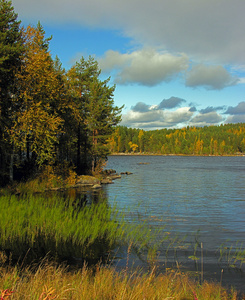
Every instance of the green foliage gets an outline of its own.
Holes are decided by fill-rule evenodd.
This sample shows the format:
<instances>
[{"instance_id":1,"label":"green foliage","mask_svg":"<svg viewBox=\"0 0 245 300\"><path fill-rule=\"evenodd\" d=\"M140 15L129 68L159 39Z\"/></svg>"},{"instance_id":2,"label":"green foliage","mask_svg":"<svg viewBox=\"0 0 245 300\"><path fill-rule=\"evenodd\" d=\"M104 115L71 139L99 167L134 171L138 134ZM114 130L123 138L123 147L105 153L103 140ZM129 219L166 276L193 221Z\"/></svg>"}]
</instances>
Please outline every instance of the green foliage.
<instances>
[{"instance_id":1,"label":"green foliage","mask_svg":"<svg viewBox=\"0 0 245 300\"><path fill-rule=\"evenodd\" d=\"M13 260L23 259L27 254L27 260L37 259L44 257L48 254L53 258L61 260L68 258L75 257L91 262L95 262L104 257L107 252L115 248L115 245L130 244L137 248L141 248L149 246L150 242L154 237L148 228L143 224L130 224L124 219L124 215L115 208L109 207L105 200L101 199L99 203L93 203L90 205L81 204L68 199L66 200L57 197L31 196L21 197L6 195L0 197L0 209L1 213L0 224L0 251L6 251L11 254Z\"/></svg>"},{"instance_id":2,"label":"green foliage","mask_svg":"<svg viewBox=\"0 0 245 300\"><path fill-rule=\"evenodd\" d=\"M72 67L67 73L68 95L72 101L71 110L71 114L73 122L73 131L69 131L69 139L73 136L74 143L71 148L76 150L77 169L78 173L84 172L87 168L94 172L96 168L109 153L108 144L108 138L114 132L114 127L121 119L120 114L122 108L114 107L113 94L116 86L109 87L108 85L109 79L103 81L99 80L100 71L98 68L98 64L91 56L87 61L83 58ZM85 161L86 165L81 164ZM74 152L71 156L75 156Z\"/></svg>"},{"instance_id":3,"label":"green foliage","mask_svg":"<svg viewBox=\"0 0 245 300\"><path fill-rule=\"evenodd\" d=\"M200 128L190 127L179 129L167 129L148 131L117 126L121 119L122 107L114 106L114 96L115 86L109 86L110 78L102 81L99 77L101 72L95 59L90 56L87 60L83 57L67 71L63 69L61 63L57 57L53 60L49 51L49 43L52 38L45 38L45 32L40 23L35 27L29 26L25 29L19 30L20 23L10 1L0 0L0 131L0 161L1 165L0 176L1 182L25 179L41 169L46 165L59 166L66 162L69 167L73 167L77 174L97 174L102 168L107 156L110 152L168 154L201 155L231 155L245 152L245 124L230 124Z\"/></svg>"},{"instance_id":4,"label":"green foliage","mask_svg":"<svg viewBox=\"0 0 245 300\"><path fill-rule=\"evenodd\" d=\"M55 156L54 146L58 141L58 135L61 131L62 120L58 115L56 111L58 107L57 100L57 96L59 89L59 84L54 66L49 53L47 52L48 40L44 38L44 32L40 24L35 28L28 26L24 33L25 39L25 52L22 58L24 62L20 70L16 75L19 83L19 91L16 95L15 102L19 109L13 117L13 125L10 131L11 140L17 150L26 151L26 147L29 147L28 151L32 152L35 156L37 164L41 165L46 161L51 162Z\"/></svg>"},{"instance_id":5,"label":"green foliage","mask_svg":"<svg viewBox=\"0 0 245 300\"><path fill-rule=\"evenodd\" d=\"M109 142L111 152L116 153L125 153L137 151L141 153L160 154L170 154L193 155L235 155L245 153L245 140L244 136L245 132L245 123L239 123L237 124L229 124L217 126L193 127L188 127L180 129L165 129L150 131L144 131L141 129L133 129L122 126L118 126Z\"/></svg>"},{"instance_id":6,"label":"green foliage","mask_svg":"<svg viewBox=\"0 0 245 300\"><path fill-rule=\"evenodd\" d=\"M6 182L9 175L10 154L12 151L12 147L9 141L9 137L6 131L12 126L12 115L16 108L13 103L13 96L17 89L16 84L15 75L21 64L21 55L24 51L22 33L19 27L20 23L17 19L17 15L14 10L10 1L0 0L0 163L1 167L0 172L0 179L1 183Z\"/></svg>"},{"instance_id":7,"label":"green foliage","mask_svg":"<svg viewBox=\"0 0 245 300\"><path fill-rule=\"evenodd\" d=\"M238 269L242 270L242 266L244 265L245 261L245 249L242 243L237 242L236 245L227 246L224 244L222 244L219 248L219 263L223 265L224 263L229 269L233 268L234 269Z\"/></svg>"},{"instance_id":8,"label":"green foliage","mask_svg":"<svg viewBox=\"0 0 245 300\"><path fill-rule=\"evenodd\" d=\"M20 21L17 21L17 14L15 13L11 3L12 1L0 0L0 80L1 94L8 91L9 85L13 83L15 69L20 65L20 56L23 52L22 41L22 35L19 27L20 25Z\"/></svg>"},{"instance_id":9,"label":"green foliage","mask_svg":"<svg viewBox=\"0 0 245 300\"><path fill-rule=\"evenodd\" d=\"M52 38L45 38L45 32L40 23L35 27L29 26L20 32L19 27L20 23L16 21L17 16L14 12L10 2L0 1L0 8L2 12L0 22L0 55L0 91L1 95L0 102L0 156L2 177L9 177L9 181L18 180L38 171L45 165L62 165L65 161L70 167L75 166L77 173L82 174L96 172L101 169L109 152L108 145L108 138L113 132L120 119L121 108L114 107L113 94L116 87L108 85L109 79L103 81L99 80L100 72L97 61L90 57L87 61L83 57L66 73L57 57L53 60L49 52L49 43ZM4 81L6 77L8 84ZM17 59L19 63L17 69Z\"/></svg>"}]
</instances>

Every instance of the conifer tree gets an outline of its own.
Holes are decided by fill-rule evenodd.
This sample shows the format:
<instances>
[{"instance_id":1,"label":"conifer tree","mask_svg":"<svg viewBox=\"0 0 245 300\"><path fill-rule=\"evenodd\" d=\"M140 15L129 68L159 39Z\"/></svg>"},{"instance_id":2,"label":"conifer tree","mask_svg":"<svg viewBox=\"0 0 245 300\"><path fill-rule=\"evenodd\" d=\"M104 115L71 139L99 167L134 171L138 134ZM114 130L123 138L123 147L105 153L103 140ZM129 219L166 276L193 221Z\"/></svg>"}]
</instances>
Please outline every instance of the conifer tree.
<instances>
[{"instance_id":1,"label":"conifer tree","mask_svg":"<svg viewBox=\"0 0 245 300\"><path fill-rule=\"evenodd\" d=\"M12 166L13 156L12 147L7 131L11 126L11 116L16 109L12 101L16 91L15 82L15 74L21 64L21 55L24 49L23 44L22 33L20 29L20 21L17 20L17 15L14 11L11 1L0 0L0 167L0 179L2 183L8 179L12 180Z\"/></svg>"},{"instance_id":2,"label":"conifer tree","mask_svg":"<svg viewBox=\"0 0 245 300\"><path fill-rule=\"evenodd\" d=\"M99 79L100 71L98 67L98 63L91 57L87 60L81 57L81 60L67 72L69 96L72 104L73 119L73 123L75 126L77 158L76 163L78 173L84 172L88 170L94 171L100 160L105 158L108 153L108 149L107 140L109 136L113 131L114 126L117 125L120 120L120 116L121 108L114 107L113 95L115 87L108 87L109 79L102 81Z\"/></svg>"},{"instance_id":3,"label":"conifer tree","mask_svg":"<svg viewBox=\"0 0 245 300\"><path fill-rule=\"evenodd\" d=\"M96 167L100 169L101 160L105 159L109 153L108 140L114 130L114 126L118 124L121 119L120 113L122 108L114 107L113 104L113 94L116 86L109 87L108 85L109 79L101 81L96 78L91 82L90 87L90 92L88 100L86 104L88 113L86 116L86 121L88 125L89 136L91 145L91 153L92 172L94 172Z\"/></svg>"},{"instance_id":4,"label":"conifer tree","mask_svg":"<svg viewBox=\"0 0 245 300\"><path fill-rule=\"evenodd\" d=\"M17 15L14 11L14 9L12 6L11 1L0 0L0 96L1 110L4 114L5 109L8 105L7 101L4 101L5 97L9 97L13 91L13 84L15 76L16 69L20 66L21 62L20 56L23 52L23 44L22 33L20 29L20 21L17 21Z\"/></svg>"}]
</instances>

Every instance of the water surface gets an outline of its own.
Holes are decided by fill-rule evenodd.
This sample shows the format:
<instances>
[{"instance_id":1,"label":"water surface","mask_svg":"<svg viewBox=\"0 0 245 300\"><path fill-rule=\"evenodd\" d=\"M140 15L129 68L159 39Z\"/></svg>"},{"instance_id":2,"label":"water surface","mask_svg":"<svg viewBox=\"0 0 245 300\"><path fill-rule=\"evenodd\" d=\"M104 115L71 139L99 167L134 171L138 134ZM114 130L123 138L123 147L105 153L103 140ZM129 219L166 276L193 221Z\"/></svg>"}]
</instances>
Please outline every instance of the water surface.
<instances>
[{"instance_id":1,"label":"water surface","mask_svg":"<svg viewBox=\"0 0 245 300\"><path fill-rule=\"evenodd\" d=\"M116 202L120 209L129 208L131 212L128 217L130 222L136 219L147 220L152 228L164 227L163 232L167 232L174 240L174 236L185 237L185 242L189 245L186 254L186 261L190 261L189 257L194 251L194 247L198 244L197 250L200 251L201 242L204 250L204 263L215 268L219 265L221 269L226 266L233 272L235 268L229 266L228 254L239 248L245 248L245 157L205 157L183 156L110 156L106 168L115 169L118 173L128 171L134 173L130 175L122 175L121 179L115 180L114 184L106 186L106 190L110 204ZM164 254L167 246L163 244L158 258L164 262ZM225 257L220 260L220 249ZM183 261L183 257L179 256L179 260Z\"/></svg>"}]
</instances>

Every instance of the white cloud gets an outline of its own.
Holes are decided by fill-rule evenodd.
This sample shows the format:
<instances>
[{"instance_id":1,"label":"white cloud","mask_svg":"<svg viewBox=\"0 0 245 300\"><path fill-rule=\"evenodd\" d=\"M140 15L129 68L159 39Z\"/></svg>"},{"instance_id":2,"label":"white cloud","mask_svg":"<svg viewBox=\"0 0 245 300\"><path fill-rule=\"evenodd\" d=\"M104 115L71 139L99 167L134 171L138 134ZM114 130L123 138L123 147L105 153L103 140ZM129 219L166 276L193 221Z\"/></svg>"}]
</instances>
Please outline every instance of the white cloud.
<instances>
[{"instance_id":1,"label":"white cloud","mask_svg":"<svg viewBox=\"0 0 245 300\"><path fill-rule=\"evenodd\" d=\"M241 102L236 106L235 107L229 106L226 112L225 113L225 114L236 115L245 115L245 102L243 102L245 101Z\"/></svg>"},{"instance_id":2,"label":"white cloud","mask_svg":"<svg viewBox=\"0 0 245 300\"><path fill-rule=\"evenodd\" d=\"M173 96L168 99L163 99L159 105L158 106L159 109L166 109L164 108L168 109L175 108L181 105L181 104L186 102L186 100L176 97L173 97Z\"/></svg>"},{"instance_id":3,"label":"white cloud","mask_svg":"<svg viewBox=\"0 0 245 300\"><path fill-rule=\"evenodd\" d=\"M189 125L194 126L204 126L213 125L217 125L223 121L225 121L224 120L221 115L216 112L208 112L210 113L200 114L199 114L193 117L190 122Z\"/></svg>"},{"instance_id":4,"label":"white cloud","mask_svg":"<svg viewBox=\"0 0 245 300\"><path fill-rule=\"evenodd\" d=\"M184 107L174 110L176 111L158 110L151 110L147 112L135 112L131 110L122 116L122 122L119 124L125 126L139 128L143 128L148 130L152 130L158 128L175 127L182 126L181 124L189 121L192 117L193 113L189 111L189 107Z\"/></svg>"},{"instance_id":5,"label":"white cloud","mask_svg":"<svg viewBox=\"0 0 245 300\"><path fill-rule=\"evenodd\" d=\"M245 114L240 114L242 115L232 115L227 118L225 122L225 123L229 124L227 123L245 123Z\"/></svg>"},{"instance_id":6,"label":"white cloud","mask_svg":"<svg viewBox=\"0 0 245 300\"><path fill-rule=\"evenodd\" d=\"M135 44L142 46L142 50L138 50L126 53L108 50L103 58L98 59L101 69L106 72L113 71L111 75L117 84L129 84L136 83L141 85L152 86L174 79L187 70L190 61L197 63L203 62L194 66L186 75L186 86L195 87L201 86L207 89L221 89L239 83L244 83L244 78L239 79L231 75L222 65L227 65L236 73L242 76L244 75L238 71L245 66L245 57L244 53L245 45L244 33L245 23L244 13L245 9L245 0L221 0L214 1L208 0L161 0L126 0L122 1L112 0L75 0L71 2L67 0L12 0L13 4L17 13L27 22L36 22L40 20L42 24L49 24L57 26L67 26L73 24L77 28L87 26L93 28L116 30L121 34L132 39Z\"/></svg>"},{"instance_id":7,"label":"white cloud","mask_svg":"<svg viewBox=\"0 0 245 300\"><path fill-rule=\"evenodd\" d=\"M104 71L109 71L113 69L121 69L117 73L116 77L115 82L121 84L125 84L136 83L148 86L153 86L160 83L164 81L169 81L183 71L187 69L188 65L188 58L184 55L172 55L168 53L161 53L156 51L152 49L142 49L131 53L123 54L111 50L106 53L105 57L98 60L100 68Z\"/></svg>"},{"instance_id":8,"label":"white cloud","mask_svg":"<svg viewBox=\"0 0 245 300\"><path fill-rule=\"evenodd\" d=\"M237 83L241 84L245 84L245 77L241 77L240 79L239 77L239 82Z\"/></svg>"},{"instance_id":9,"label":"white cloud","mask_svg":"<svg viewBox=\"0 0 245 300\"><path fill-rule=\"evenodd\" d=\"M224 64L233 63L238 65L245 63L245 58L244 54L245 44L244 34L245 22L244 14L245 8L245 0L218 0L214 1L208 0L189 0L185 1L181 0L126 0L122 1L112 0L73 0L72 2L68 0L13 0L13 4L21 19L23 18L27 20L36 22L38 20L52 24L66 24L71 23L84 26L121 30L124 34L138 42L155 48L157 46L170 52L185 53L192 59L197 58L205 61L210 60Z\"/></svg>"},{"instance_id":10,"label":"white cloud","mask_svg":"<svg viewBox=\"0 0 245 300\"><path fill-rule=\"evenodd\" d=\"M182 128L186 126L202 126L219 125L222 123L232 123L245 122L245 105L244 107L245 102L240 102L237 106L233 107L228 107L227 111L222 113L218 113L218 111L223 111L224 106L216 106L218 107L209 106L199 111L188 106L177 108L178 105L174 107L174 110L169 107L168 109L164 108L159 105L154 105L150 106L142 102L139 102L124 114L122 116L122 121L120 125L137 128L142 128L146 130L151 130L165 128ZM182 104L186 104L186 100L182 99ZM167 100L175 99L179 99L175 97L171 97L171 98Z\"/></svg>"},{"instance_id":11,"label":"white cloud","mask_svg":"<svg viewBox=\"0 0 245 300\"><path fill-rule=\"evenodd\" d=\"M124 115L123 114L123 119L122 123L124 124L125 122L128 123L141 123L143 124L150 123L158 121L162 118L162 111L154 111L142 112L138 112L131 110Z\"/></svg>"},{"instance_id":12,"label":"white cloud","mask_svg":"<svg viewBox=\"0 0 245 300\"><path fill-rule=\"evenodd\" d=\"M116 51L110 50L108 50L103 58L98 59L99 65L102 71L106 72L115 69L123 67L126 63L126 66L130 61L130 55L128 54L122 54Z\"/></svg>"},{"instance_id":13,"label":"white cloud","mask_svg":"<svg viewBox=\"0 0 245 300\"><path fill-rule=\"evenodd\" d=\"M193 87L203 86L207 89L217 89L219 90L224 88L228 86L234 85L238 82L238 78L232 76L224 67L220 66L216 66L199 64L199 65L194 66L187 74L186 79L186 86Z\"/></svg>"},{"instance_id":14,"label":"white cloud","mask_svg":"<svg viewBox=\"0 0 245 300\"><path fill-rule=\"evenodd\" d=\"M186 55L173 55L169 53L161 52L148 48L146 49L138 50L130 53L122 54L117 51L110 50L106 52L105 56L99 59L98 59L100 68L105 72L115 71L115 82L118 84L129 84L136 83L148 86L154 86L164 81L167 82L181 75L186 76L186 86L191 87L203 87L207 89L219 90L238 83L239 79L228 72L223 66L217 65L208 65L200 64L194 65L190 71L187 71L189 61Z\"/></svg>"},{"instance_id":15,"label":"white cloud","mask_svg":"<svg viewBox=\"0 0 245 300\"><path fill-rule=\"evenodd\" d=\"M148 111L153 109L152 106L146 104L142 102L138 102L136 105L131 107L131 110L135 112L148 112Z\"/></svg>"}]
</instances>

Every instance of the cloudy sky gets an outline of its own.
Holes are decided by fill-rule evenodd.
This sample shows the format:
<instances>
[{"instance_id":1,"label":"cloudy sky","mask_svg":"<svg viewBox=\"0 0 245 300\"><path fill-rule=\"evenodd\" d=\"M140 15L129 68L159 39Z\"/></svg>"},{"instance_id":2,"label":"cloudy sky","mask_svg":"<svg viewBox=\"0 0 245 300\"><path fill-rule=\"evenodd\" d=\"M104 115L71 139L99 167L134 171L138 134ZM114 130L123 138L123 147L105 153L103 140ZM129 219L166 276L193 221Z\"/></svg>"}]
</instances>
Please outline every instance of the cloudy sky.
<instances>
[{"instance_id":1,"label":"cloudy sky","mask_svg":"<svg viewBox=\"0 0 245 300\"><path fill-rule=\"evenodd\" d=\"M114 0L12 0L13 6L24 26L35 25L40 21L48 37L53 36L50 46L51 53L54 57L58 55L64 67L68 69L82 57L93 56L97 60L102 71L102 80L111 76L111 84L116 84L116 89L114 97L115 105L119 106L124 105L121 125L146 129L179 128L186 126L218 125L222 123L230 123L245 122L245 39L244 35L245 21L244 15L245 9L245 0Z\"/></svg>"}]
</instances>

